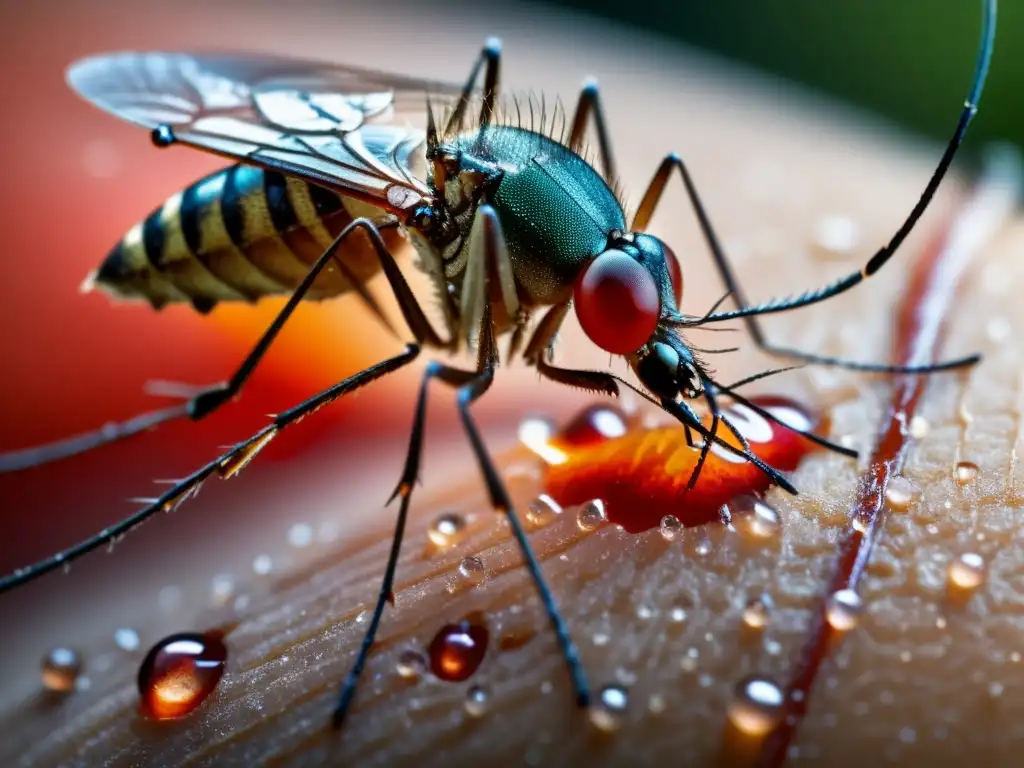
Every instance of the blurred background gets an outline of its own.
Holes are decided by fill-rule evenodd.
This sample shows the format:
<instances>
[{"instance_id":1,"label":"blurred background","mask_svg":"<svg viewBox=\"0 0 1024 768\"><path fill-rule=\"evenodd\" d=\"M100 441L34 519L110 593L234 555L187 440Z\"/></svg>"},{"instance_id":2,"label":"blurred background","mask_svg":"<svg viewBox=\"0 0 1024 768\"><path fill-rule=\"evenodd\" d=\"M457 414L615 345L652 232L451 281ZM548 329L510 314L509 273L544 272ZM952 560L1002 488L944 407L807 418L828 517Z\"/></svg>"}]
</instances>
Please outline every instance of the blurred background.
<instances>
[{"instance_id":1,"label":"blurred background","mask_svg":"<svg viewBox=\"0 0 1024 768\"><path fill-rule=\"evenodd\" d=\"M546 4L499 3L484 15L503 19L496 29L483 19L478 4L439 3L237 2L149 2L43 0L0 7L0 82L5 114L0 129L5 204L0 207L0 361L0 452L63 437L164 404L142 393L145 380L166 379L203 384L225 379L281 305L275 300L255 308L223 306L206 318L178 306L155 313L140 305L113 306L101 295L80 295L77 287L123 233L172 193L223 163L195 151L154 151L145 133L96 111L70 93L62 72L76 58L105 50L131 48L217 48L262 50L357 63L409 74L461 80L486 33L508 35L519 42L505 62L505 76L515 82L531 40L545 39L548 25L590 37L592 54L577 71L544 73L518 86L547 90L549 78L569 93L585 75L601 71L602 46L612 46L627 60L655 45L666 55L685 44L721 57L718 67L753 66L871 112L908 132L944 140L953 125L969 83L979 24L979 2L940 0L922 4L864 0L663 3L560 0ZM401 348L396 341L367 323L360 307L345 301L300 310L236 404L200 424L171 424L141 438L52 466L0 478L0 571L5 573L81 539L131 509L127 497L155 495L150 479L181 476L211 458L219 445L240 439L264 423L266 413L278 411ZM140 577L153 589L212 552L225 552L234 531L240 540L268 527L279 540L290 521L308 519L309 510L288 508L288 479L313 466L337 479L331 491L340 512L379 506L398 475L417 372L409 370L335 406L274 441L253 470L226 490L212 489L173 521L157 521L118 547L116 557L96 556L75 567L74 581L54 576L0 600L0 624L18 616L59 642L61 615L89 596L93 578L114 586L152 562L171 562L165 571ZM992 74L970 144L993 138L1024 139L1024 70L1010 61L1024 43L1024 5L1004 1ZM515 386L501 385L479 407L481 418L508 441L525 407ZM448 402L432 416L431 456L439 456L456 437ZM609 100L612 128L658 120L658 114L624 114ZM546 409L579 402L575 393L543 389ZM645 177L655 158L674 147L658 147L638 174ZM128 602L104 609L130 618ZM693 100L692 121L701 121L702 100ZM561 13L589 17L577 24Z\"/></svg>"}]
</instances>

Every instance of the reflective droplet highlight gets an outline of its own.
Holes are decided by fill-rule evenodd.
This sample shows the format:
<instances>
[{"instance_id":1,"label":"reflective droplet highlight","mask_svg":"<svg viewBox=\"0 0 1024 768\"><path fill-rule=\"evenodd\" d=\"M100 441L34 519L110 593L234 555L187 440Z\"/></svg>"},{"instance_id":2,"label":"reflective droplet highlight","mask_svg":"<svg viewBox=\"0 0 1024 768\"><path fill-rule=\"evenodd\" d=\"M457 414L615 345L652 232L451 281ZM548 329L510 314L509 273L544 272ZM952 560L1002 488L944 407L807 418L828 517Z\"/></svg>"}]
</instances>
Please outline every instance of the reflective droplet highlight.
<instances>
[{"instance_id":1,"label":"reflective droplet highlight","mask_svg":"<svg viewBox=\"0 0 1024 768\"><path fill-rule=\"evenodd\" d=\"M902 476L897 476L890 479L886 485L885 498L891 510L903 512L907 510L920 499L921 490L914 482Z\"/></svg>"},{"instance_id":2,"label":"reflective droplet highlight","mask_svg":"<svg viewBox=\"0 0 1024 768\"><path fill-rule=\"evenodd\" d=\"M439 630L429 645L428 654L431 672L438 678L450 682L460 682L466 680L476 672L485 657L489 639L489 630L481 623L464 620L456 624L446 625Z\"/></svg>"},{"instance_id":3,"label":"reflective droplet highlight","mask_svg":"<svg viewBox=\"0 0 1024 768\"><path fill-rule=\"evenodd\" d=\"M683 526L679 519L672 515L666 515L661 521L659 528L662 538L667 541L673 541L683 532Z\"/></svg>"},{"instance_id":4,"label":"reflective droplet highlight","mask_svg":"<svg viewBox=\"0 0 1024 768\"><path fill-rule=\"evenodd\" d=\"M536 527L542 527L547 525L554 521L562 512L562 507L553 498L546 494L541 494L530 502L527 508L526 515L527 522Z\"/></svg>"},{"instance_id":5,"label":"reflective droplet highlight","mask_svg":"<svg viewBox=\"0 0 1024 768\"><path fill-rule=\"evenodd\" d=\"M976 463L964 461L957 463L954 469L954 478L957 484L963 487L972 484L978 477L980 470Z\"/></svg>"},{"instance_id":6,"label":"reflective droplet highlight","mask_svg":"<svg viewBox=\"0 0 1024 768\"><path fill-rule=\"evenodd\" d=\"M137 680L141 709L145 716L158 720L174 719L186 716L199 707L215 689L223 674L227 658L227 648L219 633L181 633L166 637L150 649L140 666Z\"/></svg>"},{"instance_id":7,"label":"reflective droplet highlight","mask_svg":"<svg viewBox=\"0 0 1024 768\"><path fill-rule=\"evenodd\" d=\"M427 669L427 659L418 651L409 649L401 652L396 661L396 671L399 676L407 680L414 681L420 679Z\"/></svg>"},{"instance_id":8,"label":"reflective droplet highlight","mask_svg":"<svg viewBox=\"0 0 1024 768\"><path fill-rule=\"evenodd\" d=\"M743 615L743 621L745 626L750 629L758 630L762 629L768 624L774 605L772 598L768 595L761 595L750 600L744 608Z\"/></svg>"},{"instance_id":9,"label":"reflective droplet highlight","mask_svg":"<svg viewBox=\"0 0 1024 768\"><path fill-rule=\"evenodd\" d=\"M849 589L841 589L830 595L826 603L826 620L835 631L843 633L850 631L858 625L863 608L863 603L856 591Z\"/></svg>"},{"instance_id":10,"label":"reflective droplet highlight","mask_svg":"<svg viewBox=\"0 0 1024 768\"><path fill-rule=\"evenodd\" d=\"M729 705L727 715L730 723L743 733L752 736L763 736L773 729L780 721L784 699L783 690L773 681L765 677L753 676L741 680L736 686L733 698Z\"/></svg>"},{"instance_id":11,"label":"reflective droplet highlight","mask_svg":"<svg viewBox=\"0 0 1024 768\"><path fill-rule=\"evenodd\" d=\"M138 634L134 629L128 628L118 628L114 633L114 642L120 649L129 652L133 652L139 649L140 643L140 639Z\"/></svg>"},{"instance_id":12,"label":"reflective droplet highlight","mask_svg":"<svg viewBox=\"0 0 1024 768\"><path fill-rule=\"evenodd\" d=\"M486 568L483 562L479 557L473 556L468 556L462 559L458 567L458 572L461 580L467 583L476 585L482 582L486 577L487 573Z\"/></svg>"},{"instance_id":13,"label":"reflective droplet highlight","mask_svg":"<svg viewBox=\"0 0 1024 768\"><path fill-rule=\"evenodd\" d=\"M860 229L854 221L846 215L830 214L821 217L816 224L813 238L816 254L824 258L843 258L849 256L857 247L860 241Z\"/></svg>"},{"instance_id":14,"label":"reflective droplet highlight","mask_svg":"<svg viewBox=\"0 0 1024 768\"><path fill-rule=\"evenodd\" d=\"M288 529L287 538L289 545L295 548L306 548L312 543L314 536L314 532L312 526L304 523L295 523Z\"/></svg>"},{"instance_id":15,"label":"reflective droplet highlight","mask_svg":"<svg viewBox=\"0 0 1024 768\"><path fill-rule=\"evenodd\" d=\"M952 561L947 568L947 586L951 596L964 599L985 583L987 576L986 564L981 555L974 553L964 553Z\"/></svg>"},{"instance_id":16,"label":"reflective droplet highlight","mask_svg":"<svg viewBox=\"0 0 1024 768\"><path fill-rule=\"evenodd\" d=\"M580 506L577 511L577 523L578 527L581 531L588 532L594 531L603 523L607 520L603 502L598 499L588 501Z\"/></svg>"},{"instance_id":17,"label":"reflective droplet highlight","mask_svg":"<svg viewBox=\"0 0 1024 768\"><path fill-rule=\"evenodd\" d=\"M472 717L478 718L483 716L487 711L489 707L489 695L485 689L480 686L471 686L467 691L464 706L466 712Z\"/></svg>"},{"instance_id":18,"label":"reflective droplet highlight","mask_svg":"<svg viewBox=\"0 0 1024 768\"><path fill-rule=\"evenodd\" d=\"M600 689L596 700L589 709L589 716L593 725L602 731L609 732L616 731L621 725L629 708L629 697L627 689L620 685L606 685Z\"/></svg>"},{"instance_id":19,"label":"reflective droplet highlight","mask_svg":"<svg viewBox=\"0 0 1024 768\"><path fill-rule=\"evenodd\" d=\"M755 496L745 495L733 500L727 507L731 515L734 526L748 538L756 540L767 540L778 536L781 530L781 520L777 511L765 502Z\"/></svg>"},{"instance_id":20,"label":"reflective droplet highlight","mask_svg":"<svg viewBox=\"0 0 1024 768\"><path fill-rule=\"evenodd\" d=\"M574 417L553 436L552 443L566 452L590 448L612 439L624 436L629 431L628 418L622 410L614 405L598 403L585 408Z\"/></svg>"},{"instance_id":21,"label":"reflective droplet highlight","mask_svg":"<svg viewBox=\"0 0 1024 768\"><path fill-rule=\"evenodd\" d=\"M260 575L268 575L273 569L273 563L271 557L265 554L261 554L254 558L252 564L252 569L255 574Z\"/></svg>"},{"instance_id":22,"label":"reflective droplet highlight","mask_svg":"<svg viewBox=\"0 0 1024 768\"><path fill-rule=\"evenodd\" d=\"M220 606L227 605L234 595L235 585L233 577L228 574L218 574L211 579L210 588L210 598L212 603Z\"/></svg>"},{"instance_id":23,"label":"reflective droplet highlight","mask_svg":"<svg viewBox=\"0 0 1024 768\"><path fill-rule=\"evenodd\" d=\"M68 692L75 689L82 663L79 654L70 648L58 647L50 650L43 658L41 662L41 680L46 689L57 692Z\"/></svg>"},{"instance_id":24,"label":"reflective droplet highlight","mask_svg":"<svg viewBox=\"0 0 1024 768\"><path fill-rule=\"evenodd\" d=\"M454 512L442 514L435 519L428 530L428 537L433 544L440 548L448 548L462 540L466 531L466 522L464 517Z\"/></svg>"}]
</instances>

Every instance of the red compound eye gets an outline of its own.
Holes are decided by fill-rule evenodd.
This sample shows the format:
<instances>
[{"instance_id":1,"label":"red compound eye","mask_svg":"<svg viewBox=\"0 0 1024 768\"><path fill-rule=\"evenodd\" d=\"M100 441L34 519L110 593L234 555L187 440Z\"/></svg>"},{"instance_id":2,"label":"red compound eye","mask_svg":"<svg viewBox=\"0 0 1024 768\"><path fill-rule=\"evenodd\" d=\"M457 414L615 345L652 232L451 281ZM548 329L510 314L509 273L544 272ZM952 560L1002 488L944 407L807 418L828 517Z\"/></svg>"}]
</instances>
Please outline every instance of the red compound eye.
<instances>
[{"instance_id":1,"label":"red compound eye","mask_svg":"<svg viewBox=\"0 0 1024 768\"><path fill-rule=\"evenodd\" d=\"M574 291L574 302L579 320L588 337L596 344L608 352L624 355L637 351L654 333L660 314L660 297L655 279L646 268L622 251L612 249L602 253L585 268L577 281Z\"/></svg>"},{"instance_id":2,"label":"red compound eye","mask_svg":"<svg viewBox=\"0 0 1024 768\"><path fill-rule=\"evenodd\" d=\"M673 251L667 245L662 244L665 259L671 279L677 309L681 306L681 302L683 293L683 279L680 265Z\"/></svg>"}]
</instances>

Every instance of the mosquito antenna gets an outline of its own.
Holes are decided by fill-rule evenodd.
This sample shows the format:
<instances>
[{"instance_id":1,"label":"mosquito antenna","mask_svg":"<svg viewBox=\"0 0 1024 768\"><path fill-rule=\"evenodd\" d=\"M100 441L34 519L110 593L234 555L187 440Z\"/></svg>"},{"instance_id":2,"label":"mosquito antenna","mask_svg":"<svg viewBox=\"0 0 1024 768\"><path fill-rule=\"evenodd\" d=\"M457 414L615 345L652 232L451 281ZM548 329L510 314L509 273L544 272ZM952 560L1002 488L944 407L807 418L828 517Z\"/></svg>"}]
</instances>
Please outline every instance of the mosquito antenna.
<instances>
[{"instance_id":1,"label":"mosquito antenna","mask_svg":"<svg viewBox=\"0 0 1024 768\"><path fill-rule=\"evenodd\" d=\"M905 220L887 244L881 248L871 257L863 268L821 288L796 295L709 316L702 321L708 323L785 311L811 305L843 293L878 272L894 254L913 229L929 205L962 142L968 128L976 113L988 73L994 45L997 9L997 0L983 0L982 27L972 84L955 129L936 167L918 200Z\"/></svg>"},{"instance_id":2,"label":"mosquito antenna","mask_svg":"<svg viewBox=\"0 0 1024 768\"><path fill-rule=\"evenodd\" d=\"M759 380L785 372L798 369L805 367L804 365L794 365L766 370L739 380L727 386L716 385L723 391L732 389L736 389Z\"/></svg>"}]
</instances>

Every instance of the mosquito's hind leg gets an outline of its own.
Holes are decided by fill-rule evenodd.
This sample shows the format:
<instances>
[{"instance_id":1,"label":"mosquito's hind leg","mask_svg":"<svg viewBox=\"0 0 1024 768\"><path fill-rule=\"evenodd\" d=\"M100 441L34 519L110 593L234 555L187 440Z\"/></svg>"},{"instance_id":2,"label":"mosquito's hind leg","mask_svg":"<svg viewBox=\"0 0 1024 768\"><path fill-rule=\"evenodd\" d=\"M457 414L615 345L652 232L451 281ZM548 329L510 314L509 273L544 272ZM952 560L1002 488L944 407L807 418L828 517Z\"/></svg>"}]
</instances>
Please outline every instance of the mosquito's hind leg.
<instances>
[{"instance_id":1,"label":"mosquito's hind leg","mask_svg":"<svg viewBox=\"0 0 1024 768\"><path fill-rule=\"evenodd\" d=\"M598 82L589 78L583 86L578 99L569 136L569 148L576 152L581 149L589 117L593 116L604 177L610 181L617 179L613 152L600 99Z\"/></svg>"},{"instance_id":2,"label":"mosquito's hind leg","mask_svg":"<svg viewBox=\"0 0 1024 768\"><path fill-rule=\"evenodd\" d=\"M472 98L475 85L483 68L483 86L479 124L482 127L488 126L494 114L494 109L499 91L501 43L497 37L487 39L475 63L445 126L444 134L449 135L461 131L464 125L466 110Z\"/></svg>"},{"instance_id":3,"label":"mosquito's hind leg","mask_svg":"<svg viewBox=\"0 0 1024 768\"><path fill-rule=\"evenodd\" d=\"M418 342L432 346L446 345L431 327L378 230L378 226L366 219L358 219L346 227L318 259L282 309L228 381L208 387L196 388L186 394L187 403L145 413L123 422L109 424L99 429L49 444L0 454L0 473L16 471L66 458L145 431L165 422L183 418L199 420L209 415L239 394L282 328L328 263L333 263L350 282L354 289L375 316L391 330L390 323L364 285L360 283L336 253L346 238L358 228L366 232L381 262L383 270L397 299L406 321ZM183 395L188 388L176 385Z\"/></svg>"}]
</instances>

